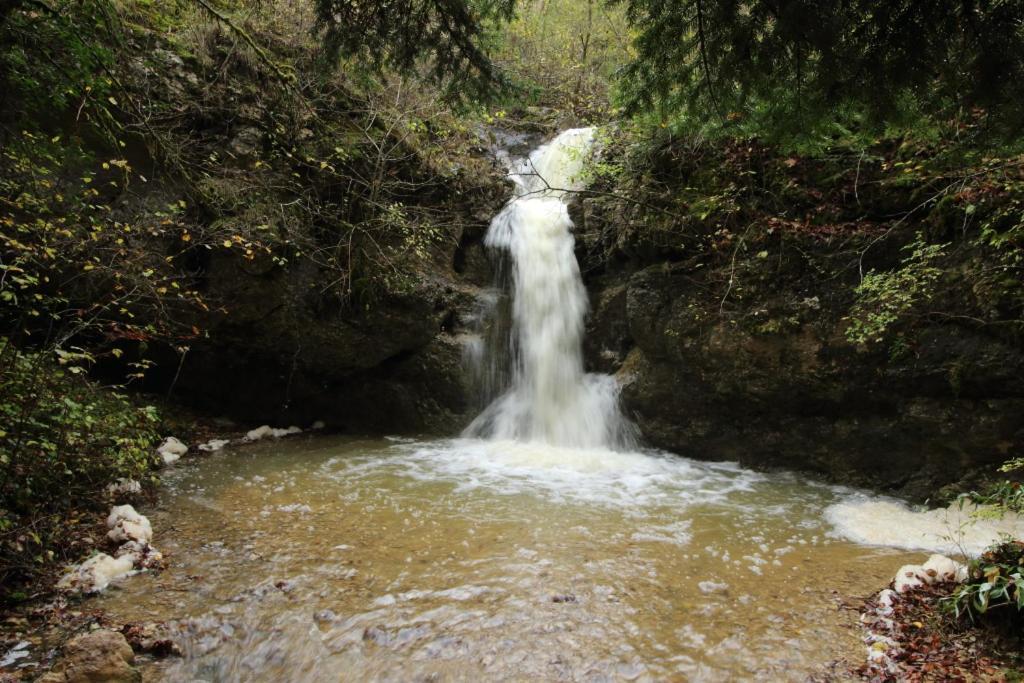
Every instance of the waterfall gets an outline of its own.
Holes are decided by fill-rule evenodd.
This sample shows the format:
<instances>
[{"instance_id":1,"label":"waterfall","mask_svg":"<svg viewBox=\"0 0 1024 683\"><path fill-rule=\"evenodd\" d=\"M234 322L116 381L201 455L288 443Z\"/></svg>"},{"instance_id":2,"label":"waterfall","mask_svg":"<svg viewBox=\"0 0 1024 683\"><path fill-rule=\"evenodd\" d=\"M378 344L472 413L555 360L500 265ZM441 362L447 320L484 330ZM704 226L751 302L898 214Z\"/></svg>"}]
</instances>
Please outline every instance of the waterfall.
<instances>
[{"instance_id":1,"label":"waterfall","mask_svg":"<svg viewBox=\"0 0 1024 683\"><path fill-rule=\"evenodd\" d=\"M484 243L498 258L496 294L489 297L482 319L489 324L477 357L482 385L497 395L465 431L466 437L537 442L564 447L597 447L623 449L633 446L633 426L618 412L618 385L612 376L584 373L582 343L588 303L575 254L567 205L571 191L583 188L582 171L594 148L594 128L565 130L553 141L537 149L509 173L515 185L515 195L492 221Z\"/></svg>"}]
</instances>

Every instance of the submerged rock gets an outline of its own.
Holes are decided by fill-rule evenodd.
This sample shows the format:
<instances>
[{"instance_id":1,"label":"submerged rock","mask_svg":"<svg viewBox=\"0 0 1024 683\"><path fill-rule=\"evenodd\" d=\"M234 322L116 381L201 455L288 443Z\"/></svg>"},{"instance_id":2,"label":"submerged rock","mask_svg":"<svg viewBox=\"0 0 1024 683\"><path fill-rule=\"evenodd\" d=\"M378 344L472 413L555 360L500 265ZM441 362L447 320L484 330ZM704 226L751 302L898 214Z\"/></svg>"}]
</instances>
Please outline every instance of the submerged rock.
<instances>
[{"instance_id":1,"label":"submerged rock","mask_svg":"<svg viewBox=\"0 0 1024 683\"><path fill-rule=\"evenodd\" d=\"M157 449L157 453L161 456L165 464L171 464L175 462L188 451L188 446L173 436L165 439Z\"/></svg>"},{"instance_id":2,"label":"submerged rock","mask_svg":"<svg viewBox=\"0 0 1024 683\"><path fill-rule=\"evenodd\" d=\"M221 450L230 443L230 439L211 439L211 440L198 446L198 450L206 452L215 452Z\"/></svg>"},{"instance_id":3,"label":"submerged rock","mask_svg":"<svg viewBox=\"0 0 1024 683\"><path fill-rule=\"evenodd\" d=\"M63 657L54 670L37 679L42 683L137 683L142 680L140 672L133 666L135 659L133 650L123 635L114 631L106 630L98 630L74 638L64 648Z\"/></svg>"}]
</instances>

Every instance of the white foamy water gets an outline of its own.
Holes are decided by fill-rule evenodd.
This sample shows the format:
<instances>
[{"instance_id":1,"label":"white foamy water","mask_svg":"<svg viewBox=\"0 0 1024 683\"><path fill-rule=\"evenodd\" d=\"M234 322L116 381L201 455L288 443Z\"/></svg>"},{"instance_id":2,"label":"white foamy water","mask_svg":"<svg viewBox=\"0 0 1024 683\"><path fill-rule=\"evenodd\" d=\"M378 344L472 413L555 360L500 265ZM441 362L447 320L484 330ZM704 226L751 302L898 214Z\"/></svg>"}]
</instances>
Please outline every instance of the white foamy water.
<instances>
[{"instance_id":1,"label":"white foamy water","mask_svg":"<svg viewBox=\"0 0 1024 683\"><path fill-rule=\"evenodd\" d=\"M467 436L490 439L534 442L566 447L595 448L628 448L634 444L631 427L618 411L618 386L612 377L583 372L582 341L588 302L575 256L571 222L566 202L583 184L582 172L594 148L594 128L566 130L553 141L535 151L509 174L515 184L515 196L492 222L484 243L511 260L511 328L508 343L495 352L511 354L510 384L465 431Z\"/></svg>"},{"instance_id":2,"label":"white foamy water","mask_svg":"<svg viewBox=\"0 0 1024 683\"><path fill-rule=\"evenodd\" d=\"M342 477L350 482L362 476L374 476L383 466L400 468L402 476L419 482L444 481L452 483L460 494L478 490L491 495L507 496L527 494L551 500L622 509L634 516L646 515L652 507L682 511L696 504L723 502L733 493L752 490L764 476L729 463L697 463L671 454L616 451L600 448L567 448L533 442L491 441L471 439L405 444L395 447L387 460L371 459L355 465L349 460L328 460L322 471L325 477Z\"/></svg>"},{"instance_id":3,"label":"white foamy water","mask_svg":"<svg viewBox=\"0 0 1024 683\"><path fill-rule=\"evenodd\" d=\"M840 536L858 543L913 550L928 551L952 555L978 555L989 546L1005 537L1024 538L1024 521L1017 515L994 516L993 511L956 503L949 507L931 510L913 510L902 502L864 498L859 498L838 503L826 509L826 519L833 525Z\"/></svg>"}]
</instances>

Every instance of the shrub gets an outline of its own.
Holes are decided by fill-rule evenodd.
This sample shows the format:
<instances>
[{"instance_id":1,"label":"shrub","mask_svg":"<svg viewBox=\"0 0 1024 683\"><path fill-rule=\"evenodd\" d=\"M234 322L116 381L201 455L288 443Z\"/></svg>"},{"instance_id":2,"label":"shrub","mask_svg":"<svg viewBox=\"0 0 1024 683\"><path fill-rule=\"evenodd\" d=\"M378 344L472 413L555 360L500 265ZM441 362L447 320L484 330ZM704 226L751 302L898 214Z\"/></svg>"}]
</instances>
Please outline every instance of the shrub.
<instances>
[{"instance_id":1,"label":"shrub","mask_svg":"<svg viewBox=\"0 0 1024 683\"><path fill-rule=\"evenodd\" d=\"M103 388L85 377L81 355L65 352L56 359L48 354L22 351L0 337L0 485L0 584L8 591L17 580L28 578L61 555L60 542L66 531L65 518L75 509L88 506L108 484L122 477L143 480L159 461L154 451L158 415L153 407L136 407L123 396Z\"/></svg>"},{"instance_id":2,"label":"shrub","mask_svg":"<svg viewBox=\"0 0 1024 683\"><path fill-rule=\"evenodd\" d=\"M1015 458L1005 463L1000 467L999 472L1010 476L990 485L987 490L980 492L973 492L963 495L978 505L993 508L1001 514L1007 512L1019 514L1024 514L1024 487L1019 480L1021 475L1024 471L1024 458Z\"/></svg>"},{"instance_id":3,"label":"shrub","mask_svg":"<svg viewBox=\"0 0 1024 683\"><path fill-rule=\"evenodd\" d=\"M970 562L968 581L956 589L951 597L946 599L946 605L958 617L968 616L973 620L998 609L1000 613L1007 613L1010 619L1018 622L1024 619L1024 541L1006 541L992 547L979 558Z\"/></svg>"},{"instance_id":4,"label":"shrub","mask_svg":"<svg viewBox=\"0 0 1024 683\"><path fill-rule=\"evenodd\" d=\"M893 325L906 318L915 306L930 299L942 272L935 262L944 255L946 245L926 244L922 235L918 234L916 240L903 249L909 255L903 259L899 268L889 271L872 271L866 274L856 290L857 301L850 315L846 336L851 343L866 344L881 341Z\"/></svg>"}]
</instances>

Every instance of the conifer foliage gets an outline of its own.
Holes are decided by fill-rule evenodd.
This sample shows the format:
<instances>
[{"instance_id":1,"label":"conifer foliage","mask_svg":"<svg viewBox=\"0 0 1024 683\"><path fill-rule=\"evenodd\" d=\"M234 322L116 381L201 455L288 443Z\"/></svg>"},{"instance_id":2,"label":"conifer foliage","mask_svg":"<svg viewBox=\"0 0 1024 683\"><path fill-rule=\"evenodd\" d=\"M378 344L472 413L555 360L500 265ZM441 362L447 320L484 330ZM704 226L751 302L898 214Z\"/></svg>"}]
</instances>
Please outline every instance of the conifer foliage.
<instances>
[{"instance_id":1,"label":"conifer foliage","mask_svg":"<svg viewBox=\"0 0 1024 683\"><path fill-rule=\"evenodd\" d=\"M424 64L432 80L449 85L449 92L463 96L485 96L493 93L505 81L488 56L486 45L490 28L512 17L516 0L342 0L316 0L318 25L323 34L328 52L332 57L349 56L374 67L409 71Z\"/></svg>"},{"instance_id":2,"label":"conifer foliage","mask_svg":"<svg viewBox=\"0 0 1024 683\"><path fill-rule=\"evenodd\" d=\"M625 71L623 85L627 105L636 111L657 105L665 112L736 119L755 111L768 112L773 122L802 127L845 110L875 122L892 121L911 110L932 114L976 107L988 108L1003 123L1018 128L1024 121L1024 110L1016 94L1024 83L1024 4L1017 0L849 0L842 2L816 0L612 0L626 6L628 18L637 32L636 57Z\"/></svg>"}]
</instances>

